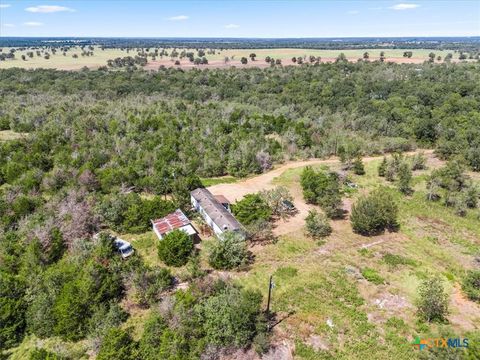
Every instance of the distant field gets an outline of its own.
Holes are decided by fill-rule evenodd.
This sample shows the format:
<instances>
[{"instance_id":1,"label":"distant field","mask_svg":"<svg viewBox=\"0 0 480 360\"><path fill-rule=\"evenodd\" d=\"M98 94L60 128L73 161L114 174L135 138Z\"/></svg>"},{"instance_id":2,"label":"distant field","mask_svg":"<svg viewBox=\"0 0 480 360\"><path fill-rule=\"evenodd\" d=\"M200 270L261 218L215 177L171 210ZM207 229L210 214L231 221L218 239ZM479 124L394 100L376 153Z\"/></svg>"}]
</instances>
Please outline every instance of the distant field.
<instances>
[{"instance_id":1,"label":"distant field","mask_svg":"<svg viewBox=\"0 0 480 360\"><path fill-rule=\"evenodd\" d=\"M385 52L386 60L402 63L420 63L428 59L428 54L432 52L443 58L449 53L454 54L454 62L459 56L452 51L443 51L424 49L373 49L339 50L293 49L229 49L224 51L217 50L215 54L207 54L206 56L209 61L209 65L196 66L185 59L181 60L181 67L188 68L197 67L201 68L210 67L243 66L267 66L264 60L266 56L281 59L283 65L292 65L291 57L311 56L322 57L322 61L334 61L340 53L344 53L348 60L355 61L363 56L363 52L368 52L371 60L378 60L381 51ZM59 50L55 55L51 54L48 60L35 55L31 60L28 56L26 61L21 59L21 55L26 55L27 51L17 51L15 60L0 61L0 69L16 67L23 68L53 68L67 70L77 70L86 67L94 69L107 64L107 60L119 57L134 56L138 53L134 50L129 52L119 49L105 49L95 48L93 56L81 56L82 51L78 48L69 50L65 57ZM164 57L153 61L149 58L147 69L156 69L159 65L174 66L175 59ZM242 65L239 60L243 57L247 57L254 52L257 56L257 61ZM403 57L404 51L413 51L413 56L409 59ZM226 56L232 60L226 65L224 61ZM8 52L9 48L4 48L2 52ZM73 58L72 54L77 54L79 58ZM196 54L196 50L187 50L192 51Z\"/></svg>"}]
</instances>

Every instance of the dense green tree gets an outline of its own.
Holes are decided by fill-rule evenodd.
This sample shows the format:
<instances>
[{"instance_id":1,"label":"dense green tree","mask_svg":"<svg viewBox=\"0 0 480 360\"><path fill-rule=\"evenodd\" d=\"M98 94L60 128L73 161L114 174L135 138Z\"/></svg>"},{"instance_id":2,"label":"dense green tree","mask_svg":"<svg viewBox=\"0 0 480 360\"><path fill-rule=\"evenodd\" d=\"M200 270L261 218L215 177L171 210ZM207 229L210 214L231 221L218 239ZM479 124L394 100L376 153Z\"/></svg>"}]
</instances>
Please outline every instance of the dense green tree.
<instances>
[{"instance_id":1,"label":"dense green tree","mask_svg":"<svg viewBox=\"0 0 480 360\"><path fill-rule=\"evenodd\" d=\"M174 230L164 236L159 242L157 247L158 249L158 256L166 265L178 267L186 264L188 260L194 249L194 246L192 238L184 232L180 230Z\"/></svg>"},{"instance_id":2,"label":"dense green tree","mask_svg":"<svg viewBox=\"0 0 480 360\"><path fill-rule=\"evenodd\" d=\"M240 222L244 225L249 225L255 222L263 220L269 220L272 214L272 211L259 194L247 194L243 199L239 201L232 205L232 212Z\"/></svg>"},{"instance_id":3,"label":"dense green tree","mask_svg":"<svg viewBox=\"0 0 480 360\"><path fill-rule=\"evenodd\" d=\"M316 204L320 205L328 217L333 218L341 216L342 212L340 208L341 204L341 196L338 175L334 173L328 173L324 171L315 171L310 167L306 166L301 175L301 184L303 191L303 196L308 203Z\"/></svg>"},{"instance_id":4,"label":"dense green tree","mask_svg":"<svg viewBox=\"0 0 480 360\"><path fill-rule=\"evenodd\" d=\"M252 341L257 331L256 325L260 314L260 308L262 297L259 292L247 290L242 290L232 287L226 287L213 296L208 298L202 305L196 308L200 315L205 333L205 338L208 343L223 346L231 346L244 347Z\"/></svg>"},{"instance_id":5,"label":"dense green tree","mask_svg":"<svg viewBox=\"0 0 480 360\"><path fill-rule=\"evenodd\" d=\"M0 351L4 350L17 344L23 337L26 321L25 316L25 312L27 305L26 299L24 297L26 289L25 281L17 275L10 274L4 271L0 271Z\"/></svg>"},{"instance_id":6,"label":"dense green tree","mask_svg":"<svg viewBox=\"0 0 480 360\"><path fill-rule=\"evenodd\" d=\"M99 352L96 359L101 360L125 360L136 359L136 344L129 334L124 330L117 328L112 328L105 336L102 340Z\"/></svg>"}]
</instances>

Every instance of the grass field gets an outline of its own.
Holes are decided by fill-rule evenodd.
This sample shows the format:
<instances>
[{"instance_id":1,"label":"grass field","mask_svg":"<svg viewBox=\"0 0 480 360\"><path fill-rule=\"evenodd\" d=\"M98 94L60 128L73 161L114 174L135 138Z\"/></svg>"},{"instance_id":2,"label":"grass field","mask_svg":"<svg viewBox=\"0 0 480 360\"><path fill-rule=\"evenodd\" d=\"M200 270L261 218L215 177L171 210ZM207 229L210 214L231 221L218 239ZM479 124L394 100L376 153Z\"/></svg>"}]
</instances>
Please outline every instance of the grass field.
<instances>
[{"instance_id":1,"label":"grass field","mask_svg":"<svg viewBox=\"0 0 480 360\"><path fill-rule=\"evenodd\" d=\"M410 60L403 57L403 52L408 49L369 49L347 50L326 50L304 49L231 49L222 51L217 50L215 54L206 54L210 64L202 67L225 67L224 60L226 56L233 60L228 64L238 66L242 57L248 57L252 53L257 54L257 61L249 65L265 66L264 60L266 56L281 59L283 64L292 64L291 58L303 56L319 56L325 61L333 61L340 53L344 53L349 60L354 61L362 57L364 52L369 52L371 60L378 60L381 51L384 51L387 61L404 62L422 62L428 59L428 54L433 50L423 49L407 50L413 52L413 56ZM92 69L107 65L107 60L119 57L136 56L135 50L129 53L125 50L117 49L106 49L94 48L94 56L81 56L81 48L72 48L64 57L59 50L55 55L50 53L50 59L47 60L35 54L33 58L26 57L26 62L20 58L29 51L17 51L15 60L0 61L0 69L16 67L23 68L53 68L67 70L77 70L86 66ZM174 66L174 62L169 56L152 62L149 58L148 68L155 68L161 65ZM434 50L435 55L444 58L450 51ZM182 61L182 66L190 66L189 61ZM73 58L72 54L77 54L79 58ZM8 52L9 48L4 48L3 52ZM454 54L454 58L459 57ZM189 51L197 52L190 49Z\"/></svg>"},{"instance_id":2,"label":"grass field","mask_svg":"<svg viewBox=\"0 0 480 360\"><path fill-rule=\"evenodd\" d=\"M247 287L259 289L266 297L268 277L273 274L276 286L273 292L272 309L285 319L276 329L276 339L294 342L296 359L325 359L329 358L408 359L417 358L418 354L409 343L416 336L436 336L444 330L459 336L479 331L480 307L464 298L459 289L459 282L465 270L474 266L474 256L480 252L480 229L478 225L478 211L472 211L464 218L455 216L451 210L438 203L430 203L425 200L425 175L417 172L414 196L407 198L394 191L400 204L401 228L398 233L388 233L373 237L358 236L352 232L348 219L333 221L333 232L325 241L316 242L299 233L282 236L277 243L255 249L255 262L250 272L238 274L238 282ZM429 274L440 274L444 280L445 287L451 295L449 323L429 325L418 321L415 311L418 284ZM366 176L351 176L360 188L344 203L350 203L362 193L387 182L376 175L378 160L366 163ZM302 168L289 170L274 181L291 188L297 186ZM366 269L378 275L379 282L369 281L362 275ZM327 326L327 321L333 322L333 327Z\"/></svg>"}]
</instances>

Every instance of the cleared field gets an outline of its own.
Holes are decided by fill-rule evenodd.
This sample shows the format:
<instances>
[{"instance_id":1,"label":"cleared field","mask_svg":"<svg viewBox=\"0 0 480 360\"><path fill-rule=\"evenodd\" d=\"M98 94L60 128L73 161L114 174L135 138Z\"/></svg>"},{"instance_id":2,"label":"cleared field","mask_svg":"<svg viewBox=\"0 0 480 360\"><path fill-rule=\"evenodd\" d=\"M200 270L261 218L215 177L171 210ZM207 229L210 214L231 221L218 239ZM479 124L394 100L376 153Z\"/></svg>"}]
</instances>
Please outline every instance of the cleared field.
<instances>
[{"instance_id":1,"label":"cleared field","mask_svg":"<svg viewBox=\"0 0 480 360\"><path fill-rule=\"evenodd\" d=\"M213 54L207 54L208 65L195 66L185 59L181 60L180 67L189 68L197 67L201 68L210 67L249 66L257 66L264 67L268 65L264 60L267 56L282 60L283 65L293 65L292 57L312 56L321 57L324 62L334 61L340 53L344 53L348 60L353 61L363 57L363 52L368 52L371 60L378 60L381 50L385 52L386 60L401 63L420 63L427 60L430 52L434 52L436 56L445 57L449 52L453 54L453 51L434 51L426 49L417 49L413 50L403 49L374 49L340 50L291 49L290 49L231 49L222 51L218 50ZM51 68L65 70L76 70L86 67L93 69L107 65L107 60L119 57L134 56L138 53L134 50L129 52L119 49L108 49L102 50L98 47L94 49L92 56L81 56L82 50L78 48L69 49L65 57L60 50L55 54L51 54L48 60L35 54L32 59L27 56L27 52L32 50L16 51L14 60L0 61L0 69L16 67L29 69L42 68ZM159 65L174 66L175 59L164 57L152 61L150 57L146 69L156 69ZM244 65L239 62L242 57L248 57L252 53L257 54L257 60ZM413 51L413 58L403 58L404 51ZM224 62L225 57L230 59L229 63ZM3 52L8 52L10 48L4 48ZM190 51L196 53L196 49L186 49ZM26 55L26 60L22 60L22 55ZM73 58L74 54L78 54L78 58ZM454 60L459 57L454 54Z\"/></svg>"}]
</instances>

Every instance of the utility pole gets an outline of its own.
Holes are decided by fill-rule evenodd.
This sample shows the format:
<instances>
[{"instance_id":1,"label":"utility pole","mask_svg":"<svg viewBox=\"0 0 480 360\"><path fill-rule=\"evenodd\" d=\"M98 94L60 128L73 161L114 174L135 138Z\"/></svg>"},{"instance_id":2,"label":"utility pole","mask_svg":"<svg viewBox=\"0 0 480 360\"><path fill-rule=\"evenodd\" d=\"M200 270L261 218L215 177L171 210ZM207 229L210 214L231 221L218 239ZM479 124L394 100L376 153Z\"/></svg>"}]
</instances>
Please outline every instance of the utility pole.
<instances>
[{"instance_id":1,"label":"utility pole","mask_svg":"<svg viewBox=\"0 0 480 360\"><path fill-rule=\"evenodd\" d=\"M273 276L271 275L269 279L269 288L268 295L267 306L266 313L268 318L270 314L270 310L271 294L272 290L275 286L275 284L273 282Z\"/></svg>"}]
</instances>

